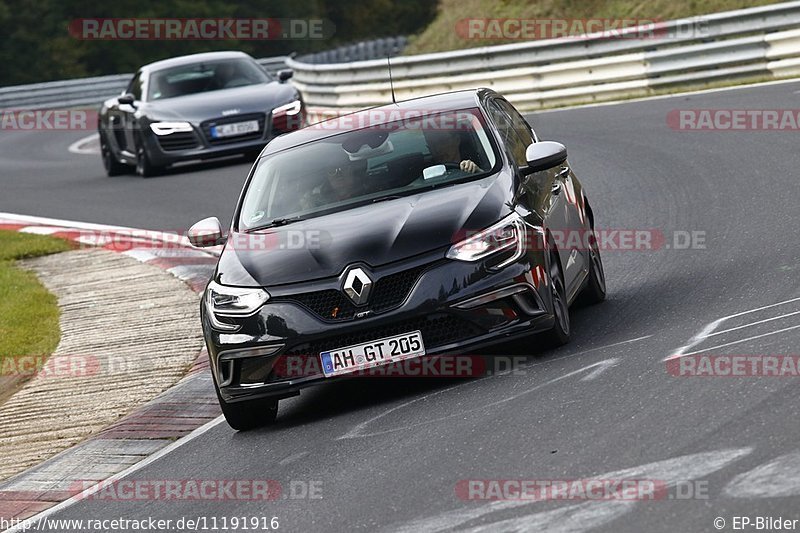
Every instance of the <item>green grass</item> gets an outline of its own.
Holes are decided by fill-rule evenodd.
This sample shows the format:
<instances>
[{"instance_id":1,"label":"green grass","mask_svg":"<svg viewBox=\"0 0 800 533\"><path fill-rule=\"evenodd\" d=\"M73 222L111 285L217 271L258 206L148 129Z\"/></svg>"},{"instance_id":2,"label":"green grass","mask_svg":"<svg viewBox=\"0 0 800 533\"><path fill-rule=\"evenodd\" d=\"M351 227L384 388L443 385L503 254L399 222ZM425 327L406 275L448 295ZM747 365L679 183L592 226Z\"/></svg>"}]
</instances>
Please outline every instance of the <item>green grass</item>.
<instances>
[{"instance_id":1,"label":"green grass","mask_svg":"<svg viewBox=\"0 0 800 533\"><path fill-rule=\"evenodd\" d=\"M404 53L408 55L459 49L520 41L464 39L456 32L457 21L472 18L574 19L638 19L663 21L724 11L777 3L775 0L536 0L439 0L438 12L433 22L422 32L413 38Z\"/></svg>"},{"instance_id":2,"label":"green grass","mask_svg":"<svg viewBox=\"0 0 800 533\"><path fill-rule=\"evenodd\" d=\"M26 271L15 265L15 260L45 255L68 250L72 247L67 241L51 237L6 231L0 231L0 366L4 357L48 355L54 351L60 338L59 311L56 298L43 286L32 272Z\"/></svg>"}]
</instances>

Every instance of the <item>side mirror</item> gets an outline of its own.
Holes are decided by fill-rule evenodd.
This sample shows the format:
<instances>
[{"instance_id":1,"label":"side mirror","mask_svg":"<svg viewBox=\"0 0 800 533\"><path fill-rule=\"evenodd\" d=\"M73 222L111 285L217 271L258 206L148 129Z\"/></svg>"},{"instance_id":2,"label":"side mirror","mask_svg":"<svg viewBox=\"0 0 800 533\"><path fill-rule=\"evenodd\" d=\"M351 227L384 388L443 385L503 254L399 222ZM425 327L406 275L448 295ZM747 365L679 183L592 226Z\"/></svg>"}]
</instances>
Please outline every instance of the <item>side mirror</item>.
<instances>
[{"instance_id":1,"label":"side mirror","mask_svg":"<svg viewBox=\"0 0 800 533\"><path fill-rule=\"evenodd\" d=\"M279 71L278 71L277 75L280 82L284 82L288 80L293 77L293 70L289 69L284 69Z\"/></svg>"},{"instance_id":2,"label":"side mirror","mask_svg":"<svg viewBox=\"0 0 800 533\"><path fill-rule=\"evenodd\" d=\"M118 99L119 104L122 104L133 105L135 99L133 95L129 93L127 93L118 97L117 101Z\"/></svg>"},{"instance_id":3,"label":"side mirror","mask_svg":"<svg viewBox=\"0 0 800 533\"><path fill-rule=\"evenodd\" d=\"M529 145L526 151L526 158L528 165L526 168L521 169L523 174L529 174L550 169L567 161L567 150L565 146L559 143L550 141L542 141Z\"/></svg>"},{"instance_id":4,"label":"side mirror","mask_svg":"<svg viewBox=\"0 0 800 533\"><path fill-rule=\"evenodd\" d=\"M223 232L219 220L215 217L209 217L198 222L191 227L188 232L188 239L192 245L199 248L210 247L224 244L227 239L223 236Z\"/></svg>"}]
</instances>

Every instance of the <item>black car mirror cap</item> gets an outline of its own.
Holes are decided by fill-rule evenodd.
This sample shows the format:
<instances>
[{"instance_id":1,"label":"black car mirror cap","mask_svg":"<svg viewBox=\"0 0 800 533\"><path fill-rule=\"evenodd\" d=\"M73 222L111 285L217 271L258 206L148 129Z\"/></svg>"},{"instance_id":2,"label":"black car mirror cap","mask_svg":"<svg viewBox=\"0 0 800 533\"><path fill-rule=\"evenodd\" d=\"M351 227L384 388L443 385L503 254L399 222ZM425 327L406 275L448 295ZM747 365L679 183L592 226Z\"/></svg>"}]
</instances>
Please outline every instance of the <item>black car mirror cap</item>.
<instances>
[{"instance_id":1,"label":"black car mirror cap","mask_svg":"<svg viewBox=\"0 0 800 533\"><path fill-rule=\"evenodd\" d=\"M118 97L117 101L118 99L119 104L128 105L133 105L135 101L135 97L131 94L129 93L125 93Z\"/></svg>"},{"instance_id":2,"label":"black car mirror cap","mask_svg":"<svg viewBox=\"0 0 800 533\"><path fill-rule=\"evenodd\" d=\"M187 236L192 246L200 248L210 247L225 244L226 240L219 219L215 217L209 217L198 222L189 229Z\"/></svg>"},{"instance_id":3,"label":"black car mirror cap","mask_svg":"<svg viewBox=\"0 0 800 533\"><path fill-rule=\"evenodd\" d=\"M279 71L278 71L277 75L280 82L284 82L288 80L293 77L293 70L289 69L284 69Z\"/></svg>"},{"instance_id":4,"label":"black car mirror cap","mask_svg":"<svg viewBox=\"0 0 800 533\"><path fill-rule=\"evenodd\" d=\"M526 152L527 167L521 169L524 174L529 174L550 169L567 161L567 149L563 144L551 141L540 141L529 145Z\"/></svg>"}]
</instances>

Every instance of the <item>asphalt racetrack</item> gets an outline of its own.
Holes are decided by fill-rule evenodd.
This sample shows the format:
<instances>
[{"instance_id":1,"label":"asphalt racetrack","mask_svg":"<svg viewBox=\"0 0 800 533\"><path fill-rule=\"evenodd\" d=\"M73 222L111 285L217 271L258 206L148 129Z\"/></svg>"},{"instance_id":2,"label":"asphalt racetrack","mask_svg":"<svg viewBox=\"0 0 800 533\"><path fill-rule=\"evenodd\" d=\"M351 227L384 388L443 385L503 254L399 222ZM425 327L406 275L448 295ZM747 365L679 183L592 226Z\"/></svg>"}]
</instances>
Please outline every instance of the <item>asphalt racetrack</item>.
<instances>
[{"instance_id":1,"label":"asphalt racetrack","mask_svg":"<svg viewBox=\"0 0 800 533\"><path fill-rule=\"evenodd\" d=\"M278 480L285 490L277 501L84 500L50 516L57 519L86 518L278 517L281 531L518 531L689 532L714 531L717 517L731 530L736 516L800 518L800 381L795 377L692 377L673 375L664 359L676 354L759 355L800 353L800 238L797 230L800 156L797 131L676 131L667 125L668 112L681 109L795 109L800 107L800 82L527 115L541 138L565 143L572 166L586 187L601 230L646 230L665 237L649 250L604 249L610 298L599 306L572 309L573 341L562 349L543 349L534 337L525 347L499 347L492 353L522 357L516 370L473 379L352 379L312 389L281 404L277 426L238 434L222 422L128 477L133 480L161 479ZM99 157L69 153L67 147L88 132L4 132L0 138L0 211L160 230L181 230L203 217L217 215L227 225L249 166L246 162L186 167L158 178L105 177ZM464 500L463 480L584 480L588 478L656 480L666 491L655 499Z\"/></svg>"}]
</instances>

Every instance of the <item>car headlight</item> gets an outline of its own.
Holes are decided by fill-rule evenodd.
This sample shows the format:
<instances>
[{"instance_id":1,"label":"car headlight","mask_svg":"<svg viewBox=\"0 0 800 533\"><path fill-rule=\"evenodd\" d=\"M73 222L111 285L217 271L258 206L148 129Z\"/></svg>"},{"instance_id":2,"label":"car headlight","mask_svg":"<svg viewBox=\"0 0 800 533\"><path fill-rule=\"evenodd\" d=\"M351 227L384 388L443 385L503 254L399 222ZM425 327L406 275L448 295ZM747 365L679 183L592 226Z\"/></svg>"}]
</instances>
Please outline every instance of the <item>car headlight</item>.
<instances>
[{"instance_id":1,"label":"car headlight","mask_svg":"<svg viewBox=\"0 0 800 533\"><path fill-rule=\"evenodd\" d=\"M192 132L193 130L192 125L187 122L155 122L150 124L150 128L156 135L160 136L169 135L173 133L184 132Z\"/></svg>"},{"instance_id":2,"label":"car headlight","mask_svg":"<svg viewBox=\"0 0 800 533\"><path fill-rule=\"evenodd\" d=\"M517 213L513 213L496 224L479 232L452 246L446 254L447 258L461 261L474 262L502 252L507 252L510 257L503 257L501 262L490 267L495 269L502 268L518 260L525 252L526 233L524 220Z\"/></svg>"},{"instance_id":3,"label":"car headlight","mask_svg":"<svg viewBox=\"0 0 800 533\"><path fill-rule=\"evenodd\" d=\"M274 108L272 112L272 116L285 115L291 116L299 113L302 107L302 102L298 99L287 104Z\"/></svg>"},{"instance_id":4,"label":"car headlight","mask_svg":"<svg viewBox=\"0 0 800 533\"><path fill-rule=\"evenodd\" d=\"M264 289L256 288L228 287L211 281L206 290L205 301L209 317L214 327L221 330L232 331L239 329L238 325L220 321L220 317L226 317L233 318L250 316L260 309L269 299L269 295Z\"/></svg>"}]
</instances>

